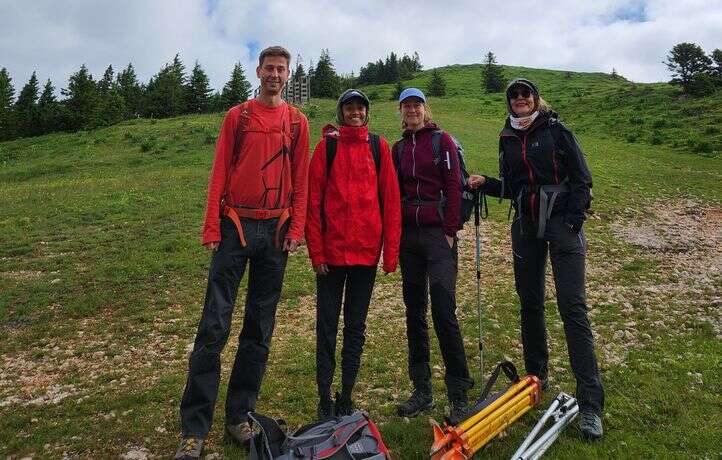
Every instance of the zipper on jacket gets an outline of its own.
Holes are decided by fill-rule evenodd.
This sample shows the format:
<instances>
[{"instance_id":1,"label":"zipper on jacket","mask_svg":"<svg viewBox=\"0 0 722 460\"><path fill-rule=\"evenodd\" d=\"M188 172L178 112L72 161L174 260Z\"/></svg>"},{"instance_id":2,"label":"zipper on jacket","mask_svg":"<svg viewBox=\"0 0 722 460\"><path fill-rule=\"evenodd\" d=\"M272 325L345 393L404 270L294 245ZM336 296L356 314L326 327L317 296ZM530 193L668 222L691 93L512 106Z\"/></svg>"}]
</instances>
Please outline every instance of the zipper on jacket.
<instances>
[{"instance_id":1,"label":"zipper on jacket","mask_svg":"<svg viewBox=\"0 0 722 460\"><path fill-rule=\"evenodd\" d=\"M419 182L415 174L415 168L416 164L415 159L415 146L416 148L415 131L412 135L412 176L417 182L416 188L417 194L417 200L420 202ZM417 204L417 208L415 214L416 225L420 227L419 218L420 205Z\"/></svg>"},{"instance_id":2,"label":"zipper on jacket","mask_svg":"<svg viewBox=\"0 0 722 460\"><path fill-rule=\"evenodd\" d=\"M522 142L522 159L526 167L527 167L531 190L535 189L534 185L535 181L532 169L527 159L526 151L527 139L527 133L525 133ZM532 191L530 198L530 208L532 220L536 220L535 212L536 196L536 192Z\"/></svg>"}]
</instances>

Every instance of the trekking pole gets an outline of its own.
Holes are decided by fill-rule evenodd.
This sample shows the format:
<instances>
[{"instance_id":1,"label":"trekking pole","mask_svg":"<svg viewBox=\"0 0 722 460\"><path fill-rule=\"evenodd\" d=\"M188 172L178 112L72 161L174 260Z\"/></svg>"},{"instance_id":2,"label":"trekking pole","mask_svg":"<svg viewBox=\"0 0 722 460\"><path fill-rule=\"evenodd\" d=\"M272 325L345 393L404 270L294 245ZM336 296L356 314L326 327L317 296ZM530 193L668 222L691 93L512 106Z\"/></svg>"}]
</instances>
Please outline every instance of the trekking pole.
<instances>
[{"instance_id":1,"label":"trekking pole","mask_svg":"<svg viewBox=\"0 0 722 460\"><path fill-rule=\"evenodd\" d=\"M488 209L486 206L486 201L484 193L477 190L474 193L474 211L475 233L476 250L475 254L477 295L476 296L478 323L479 341L478 340L479 356L480 385L483 389L484 383L483 350L482 320L481 315L481 291L480 250L481 246L480 237L480 219L488 217ZM482 215L481 208L482 202L484 205L484 212Z\"/></svg>"}]
</instances>

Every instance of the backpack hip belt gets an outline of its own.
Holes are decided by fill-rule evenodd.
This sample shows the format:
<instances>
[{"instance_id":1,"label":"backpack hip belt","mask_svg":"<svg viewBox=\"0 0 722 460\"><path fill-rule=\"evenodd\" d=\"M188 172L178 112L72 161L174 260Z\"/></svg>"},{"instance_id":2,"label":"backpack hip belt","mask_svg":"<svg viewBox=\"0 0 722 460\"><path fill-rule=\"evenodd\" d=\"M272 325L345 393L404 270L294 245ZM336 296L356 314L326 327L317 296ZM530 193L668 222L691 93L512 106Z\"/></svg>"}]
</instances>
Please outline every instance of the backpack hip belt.
<instances>
[{"instance_id":1,"label":"backpack hip belt","mask_svg":"<svg viewBox=\"0 0 722 460\"><path fill-rule=\"evenodd\" d=\"M544 236L547 221L551 218L555 203L559 195L570 191L569 185L565 183L566 184L558 184L542 185L538 187L539 205L539 217L536 238L541 240ZM520 217L522 207L521 202L524 193L520 192L517 198L518 206L517 206Z\"/></svg>"},{"instance_id":2,"label":"backpack hip belt","mask_svg":"<svg viewBox=\"0 0 722 460\"><path fill-rule=\"evenodd\" d=\"M278 222L276 226L275 236L274 240L276 247L281 247L280 240L280 232L284 225L292 215L292 208L264 209L257 209L237 207L233 207L225 205L223 208L223 215L229 217L235 225L239 235L240 242L242 247L246 247L247 243L245 239L243 229L239 218L249 218L255 220L266 220L274 218L278 218Z\"/></svg>"}]
</instances>

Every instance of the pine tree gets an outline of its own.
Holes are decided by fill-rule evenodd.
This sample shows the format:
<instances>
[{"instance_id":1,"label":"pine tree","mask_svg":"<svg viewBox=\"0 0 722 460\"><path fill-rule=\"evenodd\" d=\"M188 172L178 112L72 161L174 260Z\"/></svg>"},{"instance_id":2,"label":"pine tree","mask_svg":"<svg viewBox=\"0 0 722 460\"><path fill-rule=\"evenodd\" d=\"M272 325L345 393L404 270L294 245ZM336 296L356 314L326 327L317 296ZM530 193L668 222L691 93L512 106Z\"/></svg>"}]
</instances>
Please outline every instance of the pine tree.
<instances>
[{"instance_id":1,"label":"pine tree","mask_svg":"<svg viewBox=\"0 0 722 460\"><path fill-rule=\"evenodd\" d=\"M110 90L113 84L114 72L111 64L106 69L104 73L103 78L99 80L97 84L98 90L102 98L109 90Z\"/></svg>"},{"instance_id":2,"label":"pine tree","mask_svg":"<svg viewBox=\"0 0 722 460\"><path fill-rule=\"evenodd\" d=\"M142 113L143 89L137 78L133 65L130 62L124 70L117 74L116 81L120 95L122 96L125 102L126 111L123 118L131 118L138 117Z\"/></svg>"},{"instance_id":3,"label":"pine tree","mask_svg":"<svg viewBox=\"0 0 722 460\"><path fill-rule=\"evenodd\" d=\"M221 110L227 110L231 107L247 100L251 97L251 86L246 77L242 66L240 62L237 62L234 66L231 75L230 80L225 84L221 94L221 101L222 105Z\"/></svg>"},{"instance_id":4,"label":"pine tree","mask_svg":"<svg viewBox=\"0 0 722 460\"><path fill-rule=\"evenodd\" d=\"M186 108L185 81L185 68L177 53L172 62L163 66L159 72L150 80L148 84L144 106L144 111L147 116L160 118L176 116L182 114Z\"/></svg>"},{"instance_id":5,"label":"pine tree","mask_svg":"<svg viewBox=\"0 0 722 460\"><path fill-rule=\"evenodd\" d=\"M437 69L433 69L431 79L427 89L428 95L435 97L444 97L445 93L446 84L443 78Z\"/></svg>"},{"instance_id":6,"label":"pine tree","mask_svg":"<svg viewBox=\"0 0 722 460\"><path fill-rule=\"evenodd\" d=\"M15 110L18 122L19 135L24 137L37 135L41 133L40 120L40 114L37 103L39 92L39 83L35 72L33 72L29 81L22 89L15 104Z\"/></svg>"},{"instance_id":7,"label":"pine tree","mask_svg":"<svg viewBox=\"0 0 722 460\"><path fill-rule=\"evenodd\" d=\"M100 105L100 101L96 84L84 63L80 69L69 77L68 88L60 91L67 98L63 102L67 110L67 116L68 116L66 129L74 130L85 129L91 129L100 125L99 115Z\"/></svg>"},{"instance_id":8,"label":"pine tree","mask_svg":"<svg viewBox=\"0 0 722 460\"><path fill-rule=\"evenodd\" d=\"M40 121L41 133L45 134L63 129L61 122L61 107L56 98L55 93L55 89L50 79L48 79L38 100L38 107L40 114Z\"/></svg>"},{"instance_id":9,"label":"pine tree","mask_svg":"<svg viewBox=\"0 0 722 460\"><path fill-rule=\"evenodd\" d=\"M340 91L339 86L339 80L329 54L328 49L323 49L314 73L314 77L311 82L311 97L317 97L334 98L338 96Z\"/></svg>"},{"instance_id":10,"label":"pine tree","mask_svg":"<svg viewBox=\"0 0 722 460\"><path fill-rule=\"evenodd\" d=\"M384 83L388 83L397 81L400 79L399 66L399 62L397 57L395 53L391 52L389 56L387 56L384 66L385 70L384 75Z\"/></svg>"},{"instance_id":11,"label":"pine tree","mask_svg":"<svg viewBox=\"0 0 722 460\"><path fill-rule=\"evenodd\" d=\"M296 81L300 81L306 74L305 70L302 64L302 58L300 54L297 57L297 63L298 63L294 72L293 73L293 79Z\"/></svg>"},{"instance_id":12,"label":"pine tree","mask_svg":"<svg viewBox=\"0 0 722 460\"><path fill-rule=\"evenodd\" d=\"M482 86L485 91L489 93L502 91L504 88L504 76L501 67L497 64L495 55L490 50L487 54L484 60L484 65L482 69Z\"/></svg>"},{"instance_id":13,"label":"pine tree","mask_svg":"<svg viewBox=\"0 0 722 460\"><path fill-rule=\"evenodd\" d=\"M9 74L6 68L4 66L0 71L0 110L6 110L10 109L13 103L14 93L14 89L12 85L12 79Z\"/></svg>"},{"instance_id":14,"label":"pine tree","mask_svg":"<svg viewBox=\"0 0 722 460\"><path fill-rule=\"evenodd\" d=\"M422 70L423 68L422 64L421 64L419 55L417 51L415 51L413 55L413 57L412 61L414 65L413 72L418 72Z\"/></svg>"},{"instance_id":15,"label":"pine tree","mask_svg":"<svg viewBox=\"0 0 722 460\"><path fill-rule=\"evenodd\" d=\"M186 91L188 104L187 109L187 113L204 113L210 111L211 96L213 92L209 84L209 79L197 60L192 70Z\"/></svg>"},{"instance_id":16,"label":"pine tree","mask_svg":"<svg viewBox=\"0 0 722 460\"><path fill-rule=\"evenodd\" d=\"M7 69L3 67L0 71L0 141L14 138L16 134L15 117L12 108L15 91L12 84L12 79L7 71Z\"/></svg>"},{"instance_id":17,"label":"pine tree","mask_svg":"<svg viewBox=\"0 0 722 460\"><path fill-rule=\"evenodd\" d=\"M712 61L704 52L699 45L692 43L679 43L672 48L667 56L666 66L672 73L673 77L670 83L681 84L685 93L689 93L697 74L701 74L709 72Z\"/></svg>"}]
</instances>

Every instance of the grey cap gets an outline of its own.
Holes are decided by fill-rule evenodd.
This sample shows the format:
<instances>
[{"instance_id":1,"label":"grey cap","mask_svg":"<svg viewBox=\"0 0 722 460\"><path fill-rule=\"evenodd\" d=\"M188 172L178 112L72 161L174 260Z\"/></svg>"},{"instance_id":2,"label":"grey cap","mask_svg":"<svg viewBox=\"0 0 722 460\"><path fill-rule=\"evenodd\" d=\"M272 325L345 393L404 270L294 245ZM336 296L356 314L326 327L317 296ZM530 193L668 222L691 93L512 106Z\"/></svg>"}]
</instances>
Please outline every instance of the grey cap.
<instances>
[{"instance_id":1,"label":"grey cap","mask_svg":"<svg viewBox=\"0 0 722 460\"><path fill-rule=\"evenodd\" d=\"M507 108L509 113L513 115L513 113L509 99L509 93L511 89L515 86L523 86L528 87L534 97L535 103L538 107L539 99L539 91L536 85L529 80L524 78L516 78L511 80L507 86L505 91Z\"/></svg>"},{"instance_id":2,"label":"grey cap","mask_svg":"<svg viewBox=\"0 0 722 460\"><path fill-rule=\"evenodd\" d=\"M361 91L357 89L351 89L344 91L339 97L337 103L337 121L339 125L343 125L344 123L342 110L342 106L346 103L355 98L359 98L367 110L367 113L365 121L365 124L368 123L369 111L370 105L370 101L366 95Z\"/></svg>"}]
</instances>

